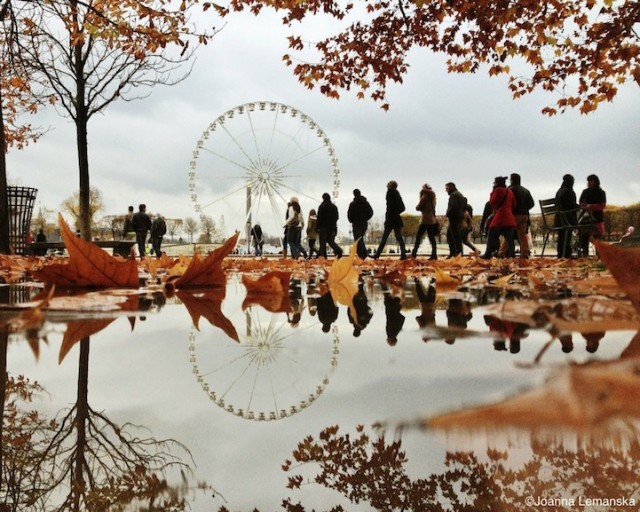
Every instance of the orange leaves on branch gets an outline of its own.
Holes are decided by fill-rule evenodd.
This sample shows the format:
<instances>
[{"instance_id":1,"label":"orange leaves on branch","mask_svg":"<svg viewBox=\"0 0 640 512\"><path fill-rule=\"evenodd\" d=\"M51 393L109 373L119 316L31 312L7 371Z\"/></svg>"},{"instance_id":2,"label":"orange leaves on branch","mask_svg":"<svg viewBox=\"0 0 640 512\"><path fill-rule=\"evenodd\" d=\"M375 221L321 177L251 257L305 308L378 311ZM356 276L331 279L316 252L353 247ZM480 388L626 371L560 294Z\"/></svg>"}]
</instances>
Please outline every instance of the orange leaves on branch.
<instances>
[{"instance_id":1,"label":"orange leaves on branch","mask_svg":"<svg viewBox=\"0 0 640 512\"><path fill-rule=\"evenodd\" d=\"M59 217L59 226L62 237L69 255L69 261L65 264L52 263L33 272L34 277L48 284L63 288L74 288L78 287L95 288L124 287L138 287L139 282L137 262L132 258L124 261L113 257L93 243L81 239L72 232L60 214Z\"/></svg>"},{"instance_id":2,"label":"orange leaves on branch","mask_svg":"<svg viewBox=\"0 0 640 512\"><path fill-rule=\"evenodd\" d=\"M232 252L236 245L239 235L238 231L232 236L226 240L224 244L206 257L202 257L199 253L195 254L185 272L173 282L173 286L179 289L199 287L216 287L225 286L226 282L226 277L222 266L222 262L225 257Z\"/></svg>"}]
</instances>

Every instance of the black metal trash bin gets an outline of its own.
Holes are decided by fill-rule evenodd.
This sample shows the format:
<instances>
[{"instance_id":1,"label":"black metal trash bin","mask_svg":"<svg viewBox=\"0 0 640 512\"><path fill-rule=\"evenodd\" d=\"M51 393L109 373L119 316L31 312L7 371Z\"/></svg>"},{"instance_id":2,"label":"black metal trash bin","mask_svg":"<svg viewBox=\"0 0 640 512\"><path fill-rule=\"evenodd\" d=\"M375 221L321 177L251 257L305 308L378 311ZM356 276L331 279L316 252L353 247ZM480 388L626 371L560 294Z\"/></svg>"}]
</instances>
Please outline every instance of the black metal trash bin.
<instances>
[{"instance_id":1,"label":"black metal trash bin","mask_svg":"<svg viewBox=\"0 0 640 512\"><path fill-rule=\"evenodd\" d=\"M9 217L9 239L10 245L14 254L26 254L27 237L30 231L30 227L33 210L38 190L34 188L24 187L9 186L7 192L7 197Z\"/></svg>"}]
</instances>

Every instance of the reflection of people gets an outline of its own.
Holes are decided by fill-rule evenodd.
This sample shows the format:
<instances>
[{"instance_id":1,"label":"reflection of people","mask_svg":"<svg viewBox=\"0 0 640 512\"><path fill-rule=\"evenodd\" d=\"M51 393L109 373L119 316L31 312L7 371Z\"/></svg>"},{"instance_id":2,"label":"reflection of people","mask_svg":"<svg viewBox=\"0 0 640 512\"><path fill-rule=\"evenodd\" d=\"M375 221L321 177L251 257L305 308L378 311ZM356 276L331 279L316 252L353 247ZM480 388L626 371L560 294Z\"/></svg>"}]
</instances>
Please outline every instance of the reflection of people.
<instances>
[{"instance_id":1,"label":"reflection of people","mask_svg":"<svg viewBox=\"0 0 640 512\"><path fill-rule=\"evenodd\" d=\"M420 304L421 310L421 314L415 318L421 330L429 326L434 326L436 321L435 314L435 305L436 291L434 286L430 283L426 293L421 282L418 278L415 278L416 288L416 294ZM422 341L427 341L430 339L424 336Z\"/></svg>"},{"instance_id":2,"label":"reflection of people","mask_svg":"<svg viewBox=\"0 0 640 512\"><path fill-rule=\"evenodd\" d=\"M293 327L297 327L300 321L302 312L304 308L304 300L302 296L301 283L301 279L292 279L290 283L289 293L289 297L291 308L289 312L287 312L287 319L289 324Z\"/></svg>"},{"instance_id":3,"label":"reflection of people","mask_svg":"<svg viewBox=\"0 0 640 512\"><path fill-rule=\"evenodd\" d=\"M569 353L573 351L574 346L573 342L572 335L571 333L567 333L563 334L559 334L558 336L558 340L560 341L562 348L562 352L567 353Z\"/></svg>"},{"instance_id":4,"label":"reflection of people","mask_svg":"<svg viewBox=\"0 0 640 512\"><path fill-rule=\"evenodd\" d=\"M359 282L357 291L352 300L354 309L356 314L356 319L352 318L350 310L347 311L349 321L354 325L353 336L358 337L363 329L368 325L373 315L372 311L368 304L368 300L364 288L364 282Z\"/></svg>"},{"instance_id":5,"label":"reflection of people","mask_svg":"<svg viewBox=\"0 0 640 512\"><path fill-rule=\"evenodd\" d=\"M520 345L521 339L528 336L527 330L528 328L527 324L503 320L492 315L484 315L485 324L489 327L489 331L494 334L494 350L507 350L506 343L506 338L509 338L509 351L514 354L520 352Z\"/></svg>"},{"instance_id":6,"label":"reflection of people","mask_svg":"<svg viewBox=\"0 0 640 512\"><path fill-rule=\"evenodd\" d=\"M316 300L316 309L319 321L322 323L322 332L329 332L331 328L331 324L338 318L338 308L335 304L330 291L328 291Z\"/></svg>"},{"instance_id":7,"label":"reflection of people","mask_svg":"<svg viewBox=\"0 0 640 512\"><path fill-rule=\"evenodd\" d=\"M458 298L451 298L448 302L448 306L446 312L449 327L454 327L466 330L468 321L473 317L469 302ZM455 342L455 336L450 336L445 339L446 343L451 344Z\"/></svg>"},{"instance_id":8,"label":"reflection of people","mask_svg":"<svg viewBox=\"0 0 640 512\"><path fill-rule=\"evenodd\" d=\"M591 332L589 333L583 333L582 335L586 342L586 350L590 353L594 353L598 350L600 341L605 335L605 332Z\"/></svg>"},{"instance_id":9,"label":"reflection of people","mask_svg":"<svg viewBox=\"0 0 640 512\"><path fill-rule=\"evenodd\" d=\"M397 343L397 337L403 326L405 319L401 312L402 300L401 296L394 295L390 289L384 292L384 303L386 318L386 325L387 343L391 346L395 346Z\"/></svg>"}]
</instances>

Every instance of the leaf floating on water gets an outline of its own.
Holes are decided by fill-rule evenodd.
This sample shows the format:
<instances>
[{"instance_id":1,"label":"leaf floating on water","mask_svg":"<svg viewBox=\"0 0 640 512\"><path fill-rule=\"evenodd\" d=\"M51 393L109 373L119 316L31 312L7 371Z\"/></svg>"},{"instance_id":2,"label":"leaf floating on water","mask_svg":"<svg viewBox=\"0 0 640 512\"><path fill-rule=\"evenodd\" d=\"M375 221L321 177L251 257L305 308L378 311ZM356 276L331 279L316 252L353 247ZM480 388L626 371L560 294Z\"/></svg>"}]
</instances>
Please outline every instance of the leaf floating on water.
<instances>
[{"instance_id":1,"label":"leaf floating on water","mask_svg":"<svg viewBox=\"0 0 640 512\"><path fill-rule=\"evenodd\" d=\"M70 229L60 214L58 220L62 237L69 255L68 263L61 264L57 263L45 265L40 269L33 272L34 276L45 283L55 285L60 288L90 287L95 288L126 287L139 287L139 282L137 261L133 258L126 260L115 258L99 247L76 236Z\"/></svg>"}]
</instances>

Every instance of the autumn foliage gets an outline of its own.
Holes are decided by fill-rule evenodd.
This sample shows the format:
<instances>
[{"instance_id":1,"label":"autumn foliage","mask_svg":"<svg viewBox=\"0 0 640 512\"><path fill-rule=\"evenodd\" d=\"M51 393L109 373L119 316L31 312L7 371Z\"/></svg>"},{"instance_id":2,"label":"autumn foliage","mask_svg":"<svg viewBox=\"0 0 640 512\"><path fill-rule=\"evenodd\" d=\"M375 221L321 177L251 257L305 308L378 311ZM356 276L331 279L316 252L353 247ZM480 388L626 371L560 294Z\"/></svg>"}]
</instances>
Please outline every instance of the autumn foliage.
<instances>
[{"instance_id":1,"label":"autumn foliage","mask_svg":"<svg viewBox=\"0 0 640 512\"><path fill-rule=\"evenodd\" d=\"M583 113L591 112L604 102L612 101L621 85L631 80L640 85L640 41L636 28L640 18L640 4L634 1L557 0L549 2L518 2L482 0L471 2L461 0L356 2L344 3L333 0L313 0L302 2L295 0L232 0L229 9L219 9L223 14L248 9L256 15L267 6L281 12L284 24L291 26L317 15L333 18L338 29L314 43L308 43L309 36L295 33L287 37L292 54L284 55L283 60L291 67L302 84L311 89L317 86L323 94L337 99L342 91L355 90L361 99L368 95L388 109L385 99L388 82L402 82L409 69L408 55L413 48L422 48L447 56L447 71L458 73L475 73L483 69L490 75L506 75L514 98L539 90L561 93L555 104L542 110L550 116L567 108L577 108Z\"/></svg>"}]
</instances>

